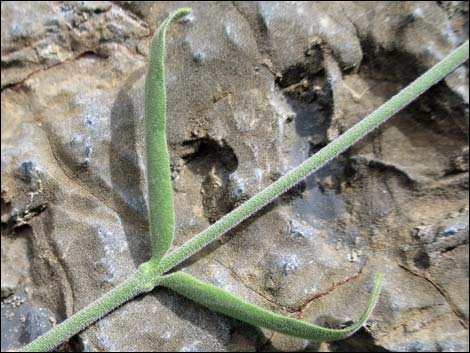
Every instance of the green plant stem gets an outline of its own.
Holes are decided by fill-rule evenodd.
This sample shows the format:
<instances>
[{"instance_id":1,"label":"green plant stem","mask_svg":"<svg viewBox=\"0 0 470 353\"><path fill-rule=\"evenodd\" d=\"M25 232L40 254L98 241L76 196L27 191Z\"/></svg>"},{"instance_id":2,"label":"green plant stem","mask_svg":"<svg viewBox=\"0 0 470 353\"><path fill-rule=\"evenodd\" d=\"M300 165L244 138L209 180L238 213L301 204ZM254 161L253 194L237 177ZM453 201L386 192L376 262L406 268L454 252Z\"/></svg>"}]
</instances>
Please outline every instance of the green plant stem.
<instances>
[{"instance_id":1,"label":"green plant stem","mask_svg":"<svg viewBox=\"0 0 470 353\"><path fill-rule=\"evenodd\" d=\"M119 306L138 295L149 290L143 285L146 283L140 273L136 272L122 283L100 298L61 323L54 327L46 333L19 350L21 352L42 352L51 350L60 344L81 331Z\"/></svg>"},{"instance_id":2,"label":"green plant stem","mask_svg":"<svg viewBox=\"0 0 470 353\"><path fill-rule=\"evenodd\" d=\"M262 208L274 199L326 164L386 121L451 72L469 57L469 42L467 41L456 49L444 59L430 69L369 115L294 169L229 213L195 237L163 258L156 272L158 274L163 274L239 224L248 217Z\"/></svg>"}]
</instances>

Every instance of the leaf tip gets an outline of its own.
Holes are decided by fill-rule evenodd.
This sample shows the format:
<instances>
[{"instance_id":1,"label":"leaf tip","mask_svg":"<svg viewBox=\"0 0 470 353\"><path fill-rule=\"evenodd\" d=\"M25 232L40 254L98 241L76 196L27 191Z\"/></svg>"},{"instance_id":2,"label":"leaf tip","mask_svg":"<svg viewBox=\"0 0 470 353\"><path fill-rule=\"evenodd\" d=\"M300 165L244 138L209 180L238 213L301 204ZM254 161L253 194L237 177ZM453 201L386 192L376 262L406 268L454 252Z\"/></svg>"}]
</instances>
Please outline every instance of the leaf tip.
<instances>
[{"instance_id":1,"label":"leaf tip","mask_svg":"<svg viewBox=\"0 0 470 353\"><path fill-rule=\"evenodd\" d=\"M174 20L172 21L177 21L193 12L191 8L181 8L177 10L171 15L169 16Z\"/></svg>"}]
</instances>

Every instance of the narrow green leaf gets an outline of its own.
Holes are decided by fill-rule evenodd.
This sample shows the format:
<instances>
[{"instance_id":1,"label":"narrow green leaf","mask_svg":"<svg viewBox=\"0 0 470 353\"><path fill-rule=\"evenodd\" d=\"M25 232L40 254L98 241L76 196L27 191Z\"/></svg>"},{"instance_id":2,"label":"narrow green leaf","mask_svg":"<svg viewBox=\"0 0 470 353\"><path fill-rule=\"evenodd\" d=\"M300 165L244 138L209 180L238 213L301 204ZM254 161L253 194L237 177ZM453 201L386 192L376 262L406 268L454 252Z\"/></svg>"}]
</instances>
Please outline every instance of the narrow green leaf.
<instances>
[{"instance_id":1,"label":"narrow green leaf","mask_svg":"<svg viewBox=\"0 0 470 353\"><path fill-rule=\"evenodd\" d=\"M202 282L191 276L182 272L176 272L176 273L160 277L158 284L171 289L184 296L212 310L248 323L252 325L264 327L277 332L301 338L317 341L332 341L342 339L351 335L359 329L366 321L370 315L378 299L382 283L382 273L377 274L375 286L371 295L369 303L366 309L358 321L350 326L342 329L330 329L310 324L304 321L294 319L274 313L244 301L224 290L207 283Z\"/></svg>"},{"instance_id":2,"label":"narrow green leaf","mask_svg":"<svg viewBox=\"0 0 470 353\"><path fill-rule=\"evenodd\" d=\"M148 195L150 232L152 241L152 260L158 263L165 254L173 242L174 230L174 221L173 194L171 182L170 163L166 135L166 98L164 69L165 47L165 37L168 26L175 21L190 13L190 9L184 8L176 11L169 16L154 35L150 52L150 60L145 85L145 127Z\"/></svg>"}]
</instances>

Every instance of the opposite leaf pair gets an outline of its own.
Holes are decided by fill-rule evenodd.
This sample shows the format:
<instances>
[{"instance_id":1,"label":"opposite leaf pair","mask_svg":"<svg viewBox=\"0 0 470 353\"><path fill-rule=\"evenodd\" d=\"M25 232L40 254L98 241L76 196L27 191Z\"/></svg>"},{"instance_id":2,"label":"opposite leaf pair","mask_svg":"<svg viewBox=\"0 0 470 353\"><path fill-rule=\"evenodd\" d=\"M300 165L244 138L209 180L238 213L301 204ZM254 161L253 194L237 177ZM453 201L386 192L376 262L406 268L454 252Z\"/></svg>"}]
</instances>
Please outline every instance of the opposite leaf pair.
<instances>
[{"instance_id":1,"label":"opposite leaf pair","mask_svg":"<svg viewBox=\"0 0 470 353\"><path fill-rule=\"evenodd\" d=\"M185 273L180 272L164 275L171 269L234 227L310 174L317 170L376 128L469 58L469 46L468 41L393 97L383 105L310 158L219 220L198 235L169 254L166 254L173 241L174 231L174 217L169 158L166 137L166 102L164 73L165 35L169 24L190 13L191 9L180 9L169 16L154 36L151 47L149 68L145 86L145 122L150 231L152 240L152 258L140 266L138 270L121 284L97 300L55 327L45 334L21 349L21 351L44 351L52 349L124 303L138 295L152 290L157 286L167 287L213 310L256 326L260 326L286 334L311 340L324 341L338 340L349 336L362 326L371 313L379 295L383 276L379 273L367 308L356 323L343 329L328 329L276 314L244 301L217 287L200 281Z\"/></svg>"},{"instance_id":2,"label":"opposite leaf pair","mask_svg":"<svg viewBox=\"0 0 470 353\"><path fill-rule=\"evenodd\" d=\"M324 328L309 324L305 322L276 314L244 301L221 289L207 283L202 282L187 274L181 272L159 277L163 271L157 271L159 263L172 243L174 234L174 216L169 157L166 138L166 104L164 70L165 46L165 36L168 26L173 22L190 13L190 9L180 9L168 17L154 37L151 48L149 68L145 84L145 112L147 159L147 171L150 225L150 232L152 239L152 259L145 267L149 274L153 278L151 288L155 285L165 286L188 298L213 310L257 326L263 327L290 335L318 341L335 340L349 336L361 327L370 314L375 304L379 294L381 285L381 274L377 278L376 285L367 309L357 323L346 328L337 330ZM219 236L262 207L280 194L275 190L265 194L270 197L258 197L258 204L250 207L241 208L245 215L235 223L232 212L227 224L228 228L217 232ZM224 223L222 219L210 228L215 228ZM280 188L284 191L291 186ZM246 204L254 203L251 199Z\"/></svg>"}]
</instances>

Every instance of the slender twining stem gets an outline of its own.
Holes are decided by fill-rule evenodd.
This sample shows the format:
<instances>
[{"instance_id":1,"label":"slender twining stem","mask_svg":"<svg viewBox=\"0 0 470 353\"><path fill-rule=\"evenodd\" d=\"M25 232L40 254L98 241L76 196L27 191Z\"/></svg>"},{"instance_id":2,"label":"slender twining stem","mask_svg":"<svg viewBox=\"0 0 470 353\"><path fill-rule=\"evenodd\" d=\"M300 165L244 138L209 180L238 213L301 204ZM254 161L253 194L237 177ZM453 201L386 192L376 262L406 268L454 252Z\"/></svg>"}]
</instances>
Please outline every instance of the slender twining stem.
<instances>
[{"instance_id":1,"label":"slender twining stem","mask_svg":"<svg viewBox=\"0 0 470 353\"><path fill-rule=\"evenodd\" d=\"M183 261L225 233L262 208L283 193L294 186L306 177L320 168L382 124L436 83L442 79L468 58L469 54L469 42L467 41L434 66L369 115L294 169L229 213L195 237L187 242L164 258L158 267L158 274L164 273Z\"/></svg>"},{"instance_id":2,"label":"slender twining stem","mask_svg":"<svg viewBox=\"0 0 470 353\"><path fill-rule=\"evenodd\" d=\"M166 145L166 106L164 72L164 41L167 28L170 23L189 13L190 9L182 9L175 12L165 21L152 41L151 56L145 90L145 117L147 152L147 174L148 182L150 225L152 241L152 260L141 265L137 271L114 289L52 329L47 333L21 349L20 351L44 351L52 349L135 296L149 291L157 285L166 286L200 303L217 311L256 325L270 328L277 331L302 337L325 340L342 338L351 334L361 326L370 314L377 299L381 283L381 277L379 273L368 307L357 323L343 330L329 330L278 315L243 301L227 292L181 273L160 276L232 228L335 157L376 128L453 70L468 58L469 44L465 43L378 109L313 156L274 183L222 218L199 235L163 258L173 239L174 223L173 205L168 152Z\"/></svg>"},{"instance_id":3,"label":"slender twining stem","mask_svg":"<svg viewBox=\"0 0 470 353\"><path fill-rule=\"evenodd\" d=\"M171 183L170 164L166 135L166 97L164 68L165 48L165 38L167 29L169 25L191 12L191 9L180 9L169 16L154 35L150 51L150 59L145 84L145 127L148 195L150 235L152 242L152 258L153 262L159 262L173 242L174 230L173 192Z\"/></svg>"}]
</instances>

